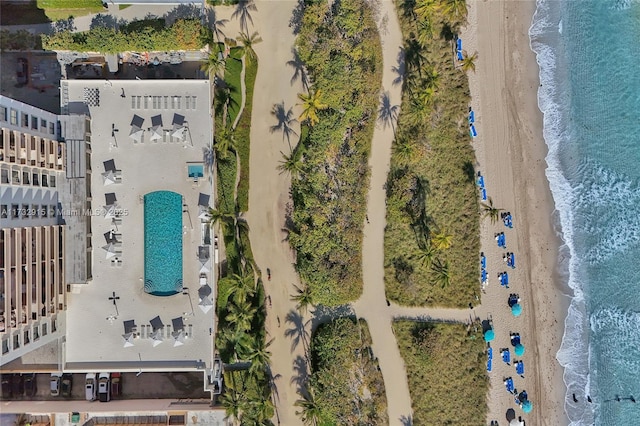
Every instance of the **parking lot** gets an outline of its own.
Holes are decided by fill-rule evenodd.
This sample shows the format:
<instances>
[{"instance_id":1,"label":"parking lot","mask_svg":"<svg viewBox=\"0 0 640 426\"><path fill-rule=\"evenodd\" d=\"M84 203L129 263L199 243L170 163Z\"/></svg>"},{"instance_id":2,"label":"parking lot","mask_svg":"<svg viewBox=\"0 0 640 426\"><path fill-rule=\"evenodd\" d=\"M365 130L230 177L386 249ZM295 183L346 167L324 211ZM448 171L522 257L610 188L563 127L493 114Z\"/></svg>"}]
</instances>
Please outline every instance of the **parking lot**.
<instances>
[{"instance_id":1,"label":"parking lot","mask_svg":"<svg viewBox=\"0 0 640 426\"><path fill-rule=\"evenodd\" d=\"M116 399L149 399L153 398L166 399L174 398L183 399L210 399L210 394L203 390L203 374L194 372L178 372L174 373L143 373L137 376L136 373L123 373L121 380L121 396ZM51 400L85 400L85 374L73 374L71 393L71 397L66 398L61 395L52 397L50 390L50 374L41 373L36 375L37 391L35 397L28 397L23 394L9 396L2 394L2 400L36 400L40 401ZM3 378L10 375L2 375Z\"/></svg>"}]
</instances>

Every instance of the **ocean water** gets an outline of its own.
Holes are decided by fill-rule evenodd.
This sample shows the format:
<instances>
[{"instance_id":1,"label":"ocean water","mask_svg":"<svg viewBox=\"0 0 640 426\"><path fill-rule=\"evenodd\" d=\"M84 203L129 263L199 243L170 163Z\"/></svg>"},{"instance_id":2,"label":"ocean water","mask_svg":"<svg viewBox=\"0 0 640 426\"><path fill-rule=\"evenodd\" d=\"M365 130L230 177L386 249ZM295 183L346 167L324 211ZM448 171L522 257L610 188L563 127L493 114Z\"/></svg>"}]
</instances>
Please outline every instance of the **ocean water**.
<instances>
[{"instance_id":1,"label":"ocean water","mask_svg":"<svg viewBox=\"0 0 640 426\"><path fill-rule=\"evenodd\" d=\"M565 334L557 358L564 367L564 380L568 387L565 409L573 425L640 425L640 2L613 0L539 0L530 33L531 44L540 66L541 85L538 92L538 103L544 115L544 137L549 148L547 175L554 198L565 245L561 250L569 258L564 275L574 294L565 323ZM638 400L636 404L625 398L631 396ZM592 396L593 404L586 401L586 395ZM579 402L572 402L574 392Z\"/></svg>"}]
</instances>

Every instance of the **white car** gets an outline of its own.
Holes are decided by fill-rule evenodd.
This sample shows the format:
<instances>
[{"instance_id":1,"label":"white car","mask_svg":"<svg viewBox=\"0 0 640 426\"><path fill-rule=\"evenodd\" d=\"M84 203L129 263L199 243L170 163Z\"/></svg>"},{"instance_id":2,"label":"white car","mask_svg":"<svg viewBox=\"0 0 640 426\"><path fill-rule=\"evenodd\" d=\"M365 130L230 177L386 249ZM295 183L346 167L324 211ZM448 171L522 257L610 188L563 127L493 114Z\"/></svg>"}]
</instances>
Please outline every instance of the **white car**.
<instances>
[{"instance_id":1,"label":"white car","mask_svg":"<svg viewBox=\"0 0 640 426\"><path fill-rule=\"evenodd\" d=\"M85 397L87 401L93 401L96 399L97 389L97 380L96 373L87 373L85 383Z\"/></svg>"},{"instance_id":2,"label":"white car","mask_svg":"<svg viewBox=\"0 0 640 426\"><path fill-rule=\"evenodd\" d=\"M99 373L98 390L98 395L100 402L106 402L110 401L111 397L110 387L110 373Z\"/></svg>"},{"instance_id":3,"label":"white car","mask_svg":"<svg viewBox=\"0 0 640 426\"><path fill-rule=\"evenodd\" d=\"M58 396L60 393L60 385L62 374L60 373L51 373L50 383L50 387L51 395L54 396Z\"/></svg>"}]
</instances>

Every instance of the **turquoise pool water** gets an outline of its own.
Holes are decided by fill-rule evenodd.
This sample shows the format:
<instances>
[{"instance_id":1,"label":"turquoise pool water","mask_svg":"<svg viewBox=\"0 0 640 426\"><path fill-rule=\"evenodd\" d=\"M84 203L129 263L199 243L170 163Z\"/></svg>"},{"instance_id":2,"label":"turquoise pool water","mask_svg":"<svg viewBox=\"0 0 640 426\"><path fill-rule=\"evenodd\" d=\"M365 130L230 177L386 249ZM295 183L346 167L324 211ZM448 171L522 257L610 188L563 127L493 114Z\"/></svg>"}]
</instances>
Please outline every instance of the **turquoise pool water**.
<instances>
[{"instance_id":1,"label":"turquoise pool water","mask_svg":"<svg viewBox=\"0 0 640 426\"><path fill-rule=\"evenodd\" d=\"M199 178L203 177L204 169L202 164L192 164L188 165L188 177L193 178Z\"/></svg>"},{"instance_id":2,"label":"turquoise pool water","mask_svg":"<svg viewBox=\"0 0 640 426\"><path fill-rule=\"evenodd\" d=\"M145 271L144 288L147 293L158 296L168 296L182 292L183 263L182 228L182 196L178 193L167 191L157 191L144 195L144 251Z\"/></svg>"}]
</instances>

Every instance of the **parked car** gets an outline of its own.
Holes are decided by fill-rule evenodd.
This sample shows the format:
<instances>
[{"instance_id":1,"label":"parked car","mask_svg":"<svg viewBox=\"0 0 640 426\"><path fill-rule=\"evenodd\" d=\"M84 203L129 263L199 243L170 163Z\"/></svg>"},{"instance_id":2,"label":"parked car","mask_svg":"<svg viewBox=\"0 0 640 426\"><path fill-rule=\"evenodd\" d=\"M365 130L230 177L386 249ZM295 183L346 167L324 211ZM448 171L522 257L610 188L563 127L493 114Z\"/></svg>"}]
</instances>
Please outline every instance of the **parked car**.
<instances>
[{"instance_id":1,"label":"parked car","mask_svg":"<svg viewBox=\"0 0 640 426\"><path fill-rule=\"evenodd\" d=\"M96 399L97 391L97 379L95 373L87 373L85 383L85 397L87 401L93 401Z\"/></svg>"},{"instance_id":2,"label":"parked car","mask_svg":"<svg viewBox=\"0 0 640 426\"><path fill-rule=\"evenodd\" d=\"M25 395L31 397L33 397L37 392L37 383L36 374L34 373L28 373L24 374L24 383Z\"/></svg>"},{"instance_id":3,"label":"parked car","mask_svg":"<svg viewBox=\"0 0 640 426\"><path fill-rule=\"evenodd\" d=\"M69 397L71 396L72 386L72 382L73 378L72 374L71 374L66 373L62 375L61 384L61 393L63 397Z\"/></svg>"},{"instance_id":4,"label":"parked car","mask_svg":"<svg viewBox=\"0 0 640 426\"><path fill-rule=\"evenodd\" d=\"M17 83L20 85L24 85L28 83L29 78L28 61L26 58L21 57L17 59L16 73L17 79Z\"/></svg>"},{"instance_id":5,"label":"parked car","mask_svg":"<svg viewBox=\"0 0 640 426\"><path fill-rule=\"evenodd\" d=\"M6 375L2 375L1 379L2 395L3 399L11 398L12 396L12 388L11 384L10 375L4 374Z\"/></svg>"},{"instance_id":6,"label":"parked car","mask_svg":"<svg viewBox=\"0 0 640 426\"><path fill-rule=\"evenodd\" d=\"M110 373L99 373L98 391L98 395L100 402L106 402L110 401L111 397L110 388Z\"/></svg>"},{"instance_id":7,"label":"parked car","mask_svg":"<svg viewBox=\"0 0 640 426\"><path fill-rule=\"evenodd\" d=\"M122 388L122 380L121 373L111 373L111 394L112 398L120 397L121 396Z\"/></svg>"},{"instance_id":8,"label":"parked car","mask_svg":"<svg viewBox=\"0 0 640 426\"><path fill-rule=\"evenodd\" d=\"M23 395L24 391L24 385L23 378L22 374L18 373L12 375L11 382L12 392L14 397L21 396Z\"/></svg>"},{"instance_id":9,"label":"parked car","mask_svg":"<svg viewBox=\"0 0 640 426\"><path fill-rule=\"evenodd\" d=\"M60 393L60 385L62 374L60 373L51 373L50 384L50 391L52 396L58 396Z\"/></svg>"}]
</instances>

